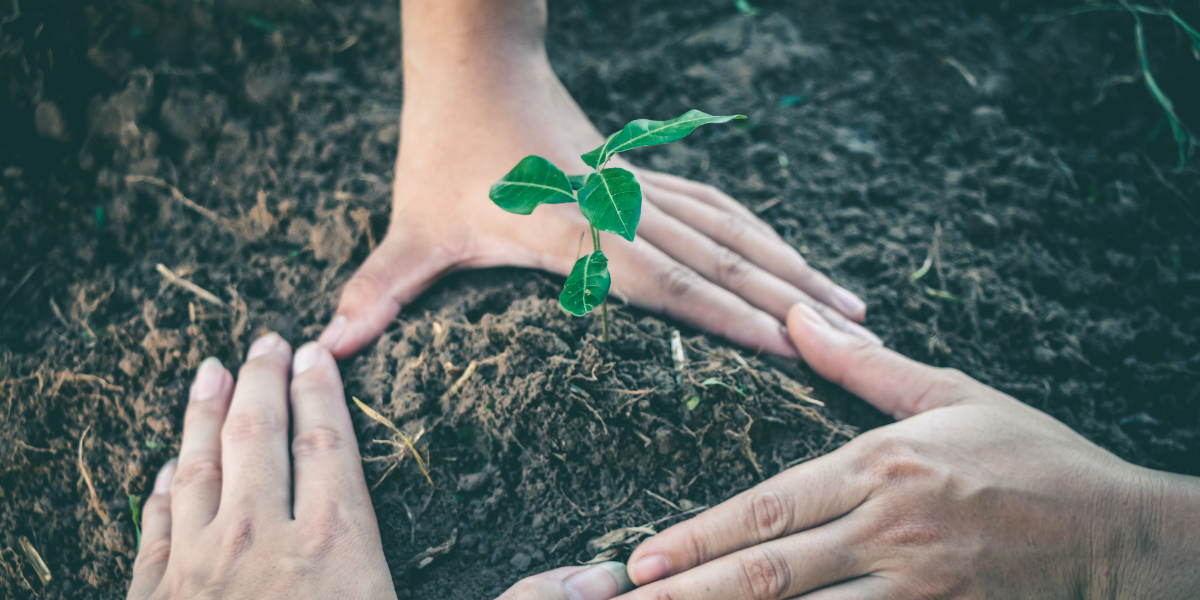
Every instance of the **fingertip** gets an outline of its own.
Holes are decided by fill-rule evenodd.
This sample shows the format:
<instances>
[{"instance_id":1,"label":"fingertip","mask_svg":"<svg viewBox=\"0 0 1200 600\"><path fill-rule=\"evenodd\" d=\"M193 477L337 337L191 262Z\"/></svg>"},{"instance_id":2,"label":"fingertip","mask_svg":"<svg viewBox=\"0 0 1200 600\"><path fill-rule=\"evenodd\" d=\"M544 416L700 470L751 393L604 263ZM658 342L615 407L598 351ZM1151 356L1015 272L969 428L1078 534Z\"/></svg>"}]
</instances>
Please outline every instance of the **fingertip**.
<instances>
[{"instance_id":1,"label":"fingertip","mask_svg":"<svg viewBox=\"0 0 1200 600\"><path fill-rule=\"evenodd\" d=\"M833 304L836 309L849 319L855 322L861 322L865 319L866 309L866 304L858 296L846 289L841 287L836 287L833 294Z\"/></svg>"},{"instance_id":2,"label":"fingertip","mask_svg":"<svg viewBox=\"0 0 1200 600\"><path fill-rule=\"evenodd\" d=\"M345 331L347 323L347 317L338 313L329 323L319 337L317 342L332 351L338 349L338 343L342 337Z\"/></svg>"},{"instance_id":3,"label":"fingertip","mask_svg":"<svg viewBox=\"0 0 1200 600\"><path fill-rule=\"evenodd\" d=\"M327 347L318 342L308 342L295 352L293 359L292 372L293 376L298 376L318 366L327 366L334 363L333 357Z\"/></svg>"},{"instance_id":4,"label":"fingertip","mask_svg":"<svg viewBox=\"0 0 1200 600\"><path fill-rule=\"evenodd\" d=\"M170 487L177 469L178 462L178 458L172 458L161 467L156 477L152 493L154 495L168 495L170 492Z\"/></svg>"},{"instance_id":5,"label":"fingertip","mask_svg":"<svg viewBox=\"0 0 1200 600\"><path fill-rule=\"evenodd\" d=\"M616 562L604 562L574 574L563 580L563 586L564 594L567 600L607 600L632 590L634 586L623 564Z\"/></svg>"},{"instance_id":6,"label":"fingertip","mask_svg":"<svg viewBox=\"0 0 1200 600\"><path fill-rule=\"evenodd\" d=\"M664 578L670 575L670 565L668 557L663 554L654 554L638 557L634 554L631 558L627 569L628 577L634 585L639 587Z\"/></svg>"},{"instance_id":7,"label":"fingertip","mask_svg":"<svg viewBox=\"0 0 1200 600\"><path fill-rule=\"evenodd\" d=\"M289 344L278 333L271 331L257 338L251 345L247 353L246 362L274 353L283 353L290 352L291 348Z\"/></svg>"}]
</instances>

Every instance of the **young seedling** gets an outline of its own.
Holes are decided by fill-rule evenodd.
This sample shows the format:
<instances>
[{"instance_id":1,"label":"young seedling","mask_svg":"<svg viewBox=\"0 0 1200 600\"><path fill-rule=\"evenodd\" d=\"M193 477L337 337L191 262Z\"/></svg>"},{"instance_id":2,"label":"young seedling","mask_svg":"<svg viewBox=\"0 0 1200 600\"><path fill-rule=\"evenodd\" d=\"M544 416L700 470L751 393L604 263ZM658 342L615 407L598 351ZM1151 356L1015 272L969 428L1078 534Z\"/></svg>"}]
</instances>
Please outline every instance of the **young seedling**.
<instances>
[{"instance_id":1,"label":"young seedling","mask_svg":"<svg viewBox=\"0 0 1200 600\"><path fill-rule=\"evenodd\" d=\"M605 343L609 341L609 332L606 300L611 282L606 258L601 248L599 231L617 234L630 242L634 240L641 213L642 195L640 186L633 173L621 168L606 168L607 162L619 153L642 147L671 143L688 135L701 125L722 123L746 117L741 115L715 116L696 110L691 110L677 118L667 121L635 120L607 138L603 145L581 156L583 162L595 171L587 175L567 175L548 160L536 155L526 157L491 188L489 196L496 205L512 214L529 215L541 204L576 203L589 225L594 250L576 261L565 283L560 299L561 306L570 314L580 317L600 306Z\"/></svg>"}]
</instances>

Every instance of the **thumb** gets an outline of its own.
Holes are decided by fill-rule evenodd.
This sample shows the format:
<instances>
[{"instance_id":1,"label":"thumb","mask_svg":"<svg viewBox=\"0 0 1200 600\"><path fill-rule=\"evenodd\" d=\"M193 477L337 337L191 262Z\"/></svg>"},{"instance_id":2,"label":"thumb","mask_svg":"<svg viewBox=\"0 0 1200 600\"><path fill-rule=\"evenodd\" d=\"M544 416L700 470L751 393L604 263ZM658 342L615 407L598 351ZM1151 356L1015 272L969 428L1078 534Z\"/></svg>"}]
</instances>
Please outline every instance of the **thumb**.
<instances>
[{"instance_id":1,"label":"thumb","mask_svg":"<svg viewBox=\"0 0 1200 600\"><path fill-rule=\"evenodd\" d=\"M905 357L876 343L844 333L830 326L816 311L804 304L797 304L791 308L787 317L788 332L804 360L820 375L898 419L902 419L932 409L956 403L978 392L982 385L956 370L931 367Z\"/></svg>"},{"instance_id":2,"label":"thumb","mask_svg":"<svg viewBox=\"0 0 1200 600\"><path fill-rule=\"evenodd\" d=\"M632 590L633 586L622 563L614 562L606 562L589 567L566 567L532 576L516 583L497 600L608 600Z\"/></svg>"},{"instance_id":3,"label":"thumb","mask_svg":"<svg viewBox=\"0 0 1200 600\"><path fill-rule=\"evenodd\" d=\"M397 316L402 306L412 301L455 265L454 257L433 243L425 242L424 237L394 230L387 235L344 286L336 313L321 335L318 341L340 360L357 352L381 334Z\"/></svg>"}]
</instances>

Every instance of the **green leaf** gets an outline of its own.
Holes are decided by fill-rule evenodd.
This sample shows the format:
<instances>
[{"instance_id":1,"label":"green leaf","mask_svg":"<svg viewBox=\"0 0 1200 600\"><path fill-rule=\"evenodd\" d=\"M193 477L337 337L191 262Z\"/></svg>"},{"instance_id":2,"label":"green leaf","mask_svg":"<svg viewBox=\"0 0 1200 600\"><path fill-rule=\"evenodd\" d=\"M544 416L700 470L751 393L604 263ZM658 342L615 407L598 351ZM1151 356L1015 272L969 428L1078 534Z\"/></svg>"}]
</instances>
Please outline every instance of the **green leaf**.
<instances>
[{"instance_id":1,"label":"green leaf","mask_svg":"<svg viewBox=\"0 0 1200 600\"><path fill-rule=\"evenodd\" d=\"M592 174L587 177L584 187L579 192L579 206L582 213L594 228L622 236L629 241L633 241L640 218L642 194L639 183L631 172L618 168L609 168Z\"/></svg>"},{"instance_id":2,"label":"green leaf","mask_svg":"<svg viewBox=\"0 0 1200 600\"><path fill-rule=\"evenodd\" d=\"M596 251L579 259L574 265L560 296L560 303L566 311L576 316L582 316L601 304L607 296L612 281L607 268L607 259L602 251Z\"/></svg>"},{"instance_id":3,"label":"green leaf","mask_svg":"<svg viewBox=\"0 0 1200 600\"><path fill-rule=\"evenodd\" d=\"M140 549L141 534L140 523L141 512L140 507L141 495L128 495L128 499L136 535L136 547Z\"/></svg>"},{"instance_id":4,"label":"green leaf","mask_svg":"<svg viewBox=\"0 0 1200 600\"><path fill-rule=\"evenodd\" d=\"M694 395L686 399L686 408L690 411L695 409L699 404L701 400L698 395Z\"/></svg>"},{"instance_id":5,"label":"green leaf","mask_svg":"<svg viewBox=\"0 0 1200 600\"><path fill-rule=\"evenodd\" d=\"M630 122L620 131L610 136L602 146L581 156L584 162L594 168L598 169L617 153L637 148L673 142L683 138L700 126L706 124L724 123L736 119L746 119L744 115L712 116L698 110L690 110L683 115L668 121L655 121L640 119Z\"/></svg>"},{"instance_id":6,"label":"green leaf","mask_svg":"<svg viewBox=\"0 0 1200 600\"><path fill-rule=\"evenodd\" d=\"M567 175L567 177L573 190L577 190L582 188L586 181L587 175Z\"/></svg>"},{"instance_id":7,"label":"green leaf","mask_svg":"<svg viewBox=\"0 0 1200 600\"><path fill-rule=\"evenodd\" d=\"M570 182L564 173L546 159L538 156L528 156L520 161L512 170L490 188L489 197L495 204L507 212L524 215L531 214L536 207L542 204L554 204L574 202L575 198Z\"/></svg>"}]
</instances>

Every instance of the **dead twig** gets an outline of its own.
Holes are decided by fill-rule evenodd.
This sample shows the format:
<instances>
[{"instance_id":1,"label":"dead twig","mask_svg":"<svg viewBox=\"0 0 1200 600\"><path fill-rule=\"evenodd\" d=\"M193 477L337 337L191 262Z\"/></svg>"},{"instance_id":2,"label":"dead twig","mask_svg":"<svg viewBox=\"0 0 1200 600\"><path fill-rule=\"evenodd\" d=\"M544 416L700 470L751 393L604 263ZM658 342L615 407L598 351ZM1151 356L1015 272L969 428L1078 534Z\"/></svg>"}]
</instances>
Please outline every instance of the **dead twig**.
<instances>
[{"instance_id":1,"label":"dead twig","mask_svg":"<svg viewBox=\"0 0 1200 600\"><path fill-rule=\"evenodd\" d=\"M676 504L657 494L649 490L645 490L648 495L657 500L678 511L684 510Z\"/></svg>"},{"instance_id":2,"label":"dead twig","mask_svg":"<svg viewBox=\"0 0 1200 600\"><path fill-rule=\"evenodd\" d=\"M169 283L177 285L185 289L194 294L201 299L218 306L225 307L227 304L215 295L196 284L181 277L161 263L157 263L155 268Z\"/></svg>"},{"instance_id":3,"label":"dead twig","mask_svg":"<svg viewBox=\"0 0 1200 600\"><path fill-rule=\"evenodd\" d=\"M176 188L170 184L160 179L154 177L135 175L130 175L125 178L126 184L137 183L149 183L166 189L171 195L176 200L188 208L208 218L228 231L233 232L235 228L229 221L210 209L204 207L187 198Z\"/></svg>"},{"instance_id":4,"label":"dead twig","mask_svg":"<svg viewBox=\"0 0 1200 600\"><path fill-rule=\"evenodd\" d=\"M89 492L89 504L97 513L101 518L103 522L107 525L109 521L107 513L100 501L92 480L90 473L83 455L83 446L91 426L89 425L85 430L81 436L78 445L78 453L77 458L80 471Z\"/></svg>"}]
</instances>

